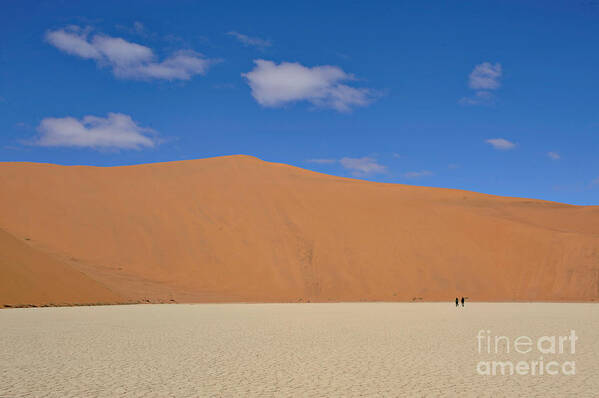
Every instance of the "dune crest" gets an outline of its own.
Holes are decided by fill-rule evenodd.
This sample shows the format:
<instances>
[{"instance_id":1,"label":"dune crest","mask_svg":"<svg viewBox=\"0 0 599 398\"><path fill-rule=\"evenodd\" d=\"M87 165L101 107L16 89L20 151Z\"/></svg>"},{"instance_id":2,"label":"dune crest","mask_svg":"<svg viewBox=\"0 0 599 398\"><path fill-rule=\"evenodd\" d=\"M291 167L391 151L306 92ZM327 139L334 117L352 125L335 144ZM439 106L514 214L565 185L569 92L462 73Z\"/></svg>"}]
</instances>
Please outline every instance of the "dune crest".
<instances>
[{"instance_id":1,"label":"dune crest","mask_svg":"<svg viewBox=\"0 0 599 398\"><path fill-rule=\"evenodd\" d=\"M230 302L235 301L381 301L447 300L461 294L475 300L505 301L522 300L594 300L599 298L599 206L574 206L537 200L501 197L457 190L369 182L326 175L282 164L270 163L248 156L228 156L216 158L107 168L10 162L0 164L0 271L0 305L142 301ZM19 279L18 288L12 289L10 281Z\"/></svg>"}]
</instances>

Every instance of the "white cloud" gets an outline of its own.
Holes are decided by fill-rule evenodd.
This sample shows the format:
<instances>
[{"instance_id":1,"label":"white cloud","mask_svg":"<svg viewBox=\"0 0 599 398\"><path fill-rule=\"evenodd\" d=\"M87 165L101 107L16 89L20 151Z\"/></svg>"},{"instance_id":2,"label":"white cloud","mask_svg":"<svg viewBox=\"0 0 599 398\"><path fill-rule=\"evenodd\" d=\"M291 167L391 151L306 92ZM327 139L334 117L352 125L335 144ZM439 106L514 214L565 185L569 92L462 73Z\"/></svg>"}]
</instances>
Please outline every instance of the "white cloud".
<instances>
[{"instance_id":1,"label":"white cloud","mask_svg":"<svg viewBox=\"0 0 599 398\"><path fill-rule=\"evenodd\" d=\"M495 103L495 96L491 91L499 88L501 84L500 80L502 75L502 66L498 63L492 64L488 62L484 62L475 66L469 77L469 87L475 91L474 96L460 98L459 103L463 105L491 105Z\"/></svg>"},{"instance_id":2,"label":"white cloud","mask_svg":"<svg viewBox=\"0 0 599 398\"><path fill-rule=\"evenodd\" d=\"M84 30L76 26L68 26L68 27L54 31L48 31L45 36L46 40L51 44L61 50L69 54L78 56L83 58L100 60L102 57L101 53L86 39L89 33L88 29Z\"/></svg>"},{"instance_id":3,"label":"white cloud","mask_svg":"<svg viewBox=\"0 0 599 398\"><path fill-rule=\"evenodd\" d=\"M343 167L351 171L352 175L357 176L363 176L375 174L384 173L387 171L387 167L380 164L375 159L371 157L353 158L344 157L338 161Z\"/></svg>"},{"instance_id":4,"label":"white cloud","mask_svg":"<svg viewBox=\"0 0 599 398\"><path fill-rule=\"evenodd\" d=\"M337 161L336 159L322 158L320 159L311 159L305 160L310 163L321 164L329 164L336 163Z\"/></svg>"},{"instance_id":5,"label":"white cloud","mask_svg":"<svg viewBox=\"0 0 599 398\"><path fill-rule=\"evenodd\" d=\"M256 37L251 37L241 33L235 31L231 31L226 34L234 37L240 42L246 46L252 46L260 48L270 47L273 44L268 40L263 39Z\"/></svg>"},{"instance_id":6,"label":"white cloud","mask_svg":"<svg viewBox=\"0 0 599 398\"><path fill-rule=\"evenodd\" d=\"M151 62L154 56L153 51L149 48L135 43L129 42L121 38L115 38L107 36L95 35L91 41L91 45L97 50L99 55L104 57L112 64L117 67L124 68L131 67L137 65Z\"/></svg>"},{"instance_id":7,"label":"white cloud","mask_svg":"<svg viewBox=\"0 0 599 398\"><path fill-rule=\"evenodd\" d=\"M365 106L372 102L374 95L371 89L351 87L340 82L354 80L352 75L348 74L338 67L329 65L310 67L306 67L298 63L283 62L278 65L271 61L263 60L254 60L256 65L252 71L241 75L246 78L251 89L252 95L259 104L268 107L276 107L299 101L307 101L318 107L334 109L341 112L348 112L354 107Z\"/></svg>"},{"instance_id":8,"label":"white cloud","mask_svg":"<svg viewBox=\"0 0 599 398\"><path fill-rule=\"evenodd\" d=\"M79 120L73 117L55 118L44 118L38 126L39 137L32 143L35 145L53 147L72 147L102 149L140 149L144 147L154 147L157 143L156 133L151 129L142 127L136 124L129 115L117 113L108 113L106 118L88 115Z\"/></svg>"},{"instance_id":9,"label":"white cloud","mask_svg":"<svg viewBox=\"0 0 599 398\"><path fill-rule=\"evenodd\" d=\"M393 157L398 159L401 158L401 155L397 153L393 153L392 155Z\"/></svg>"},{"instance_id":10,"label":"white cloud","mask_svg":"<svg viewBox=\"0 0 599 398\"><path fill-rule=\"evenodd\" d=\"M142 79L188 80L193 76L198 74L203 75L212 64L219 61L205 58L202 54L192 51L181 51L173 53L162 61L158 61L153 51L148 47L122 39L99 34L89 38L89 30L85 30L75 26L70 26L65 28L47 32L45 37L48 42L62 51L82 58L95 60L99 66L111 66L114 75L121 78Z\"/></svg>"},{"instance_id":11,"label":"white cloud","mask_svg":"<svg viewBox=\"0 0 599 398\"><path fill-rule=\"evenodd\" d=\"M547 156L553 160L557 160L561 159L561 157L558 153L554 152L549 152L548 151Z\"/></svg>"},{"instance_id":12,"label":"white cloud","mask_svg":"<svg viewBox=\"0 0 599 398\"><path fill-rule=\"evenodd\" d=\"M494 139L489 139L485 140L485 142L491 145L496 149L501 150L507 150L512 149L517 145L505 139L501 138L492 138Z\"/></svg>"},{"instance_id":13,"label":"white cloud","mask_svg":"<svg viewBox=\"0 0 599 398\"><path fill-rule=\"evenodd\" d=\"M423 170L419 171L415 171L407 172L401 175L405 178L407 178L411 179L431 176L434 174L430 171L426 170Z\"/></svg>"},{"instance_id":14,"label":"white cloud","mask_svg":"<svg viewBox=\"0 0 599 398\"><path fill-rule=\"evenodd\" d=\"M169 80L188 80L193 76L197 74L204 74L208 67L216 61L206 59L200 54L190 50L185 51L180 51L173 54L161 62L155 64L154 62L140 65L136 68L126 68L119 71L120 75L124 77L137 78L153 78Z\"/></svg>"},{"instance_id":15,"label":"white cloud","mask_svg":"<svg viewBox=\"0 0 599 398\"><path fill-rule=\"evenodd\" d=\"M493 90L500 87L500 79L502 75L502 66L498 63L492 64L488 62L484 62L476 66L469 76L469 87L475 90Z\"/></svg>"}]
</instances>

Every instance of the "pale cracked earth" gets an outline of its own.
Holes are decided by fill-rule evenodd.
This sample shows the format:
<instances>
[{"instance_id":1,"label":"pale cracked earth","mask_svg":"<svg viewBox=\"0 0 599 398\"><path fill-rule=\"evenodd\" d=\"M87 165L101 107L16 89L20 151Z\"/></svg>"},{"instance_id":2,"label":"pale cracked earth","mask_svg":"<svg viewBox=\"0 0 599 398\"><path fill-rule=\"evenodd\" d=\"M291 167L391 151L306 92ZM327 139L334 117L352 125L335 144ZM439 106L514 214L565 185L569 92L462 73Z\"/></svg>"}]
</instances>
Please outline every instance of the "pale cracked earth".
<instances>
[{"instance_id":1,"label":"pale cracked earth","mask_svg":"<svg viewBox=\"0 0 599 398\"><path fill-rule=\"evenodd\" d=\"M341 303L337 304L231 304L141 305L94 307L12 309L0 310L0 397L149 397L260 396L490 396L590 397L599 395L599 304L508 304L472 303L458 309L451 303ZM573 329L578 337L574 353L544 355L544 361L575 361L576 375L545 375L480 376L475 369L480 360L505 360L540 359L538 351L529 356L512 351L508 354L479 353L476 336L480 329L512 339L522 335L535 339L544 335L566 335Z\"/></svg>"}]
</instances>

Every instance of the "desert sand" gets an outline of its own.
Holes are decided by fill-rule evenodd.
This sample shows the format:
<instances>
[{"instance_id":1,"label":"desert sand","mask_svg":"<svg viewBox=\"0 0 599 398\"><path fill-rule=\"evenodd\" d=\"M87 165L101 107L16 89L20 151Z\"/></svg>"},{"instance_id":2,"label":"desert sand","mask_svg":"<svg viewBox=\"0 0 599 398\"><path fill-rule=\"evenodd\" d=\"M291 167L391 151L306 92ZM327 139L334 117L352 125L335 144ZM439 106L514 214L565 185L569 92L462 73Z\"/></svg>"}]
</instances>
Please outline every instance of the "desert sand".
<instances>
[{"instance_id":1,"label":"desert sand","mask_svg":"<svg viewBox=\"0 0 599 398\"><path fill-rule=\"evenodd\" d=\"M91 303L112 303L126 300L99 283L73 268L54 258L29 246L24 242L0 230L0 265L2 272L1 290L0 295L4 303L36 304L41 305L49 303L69 305L82 302Z\"/></svg>"},{"instance_id":2,"label":"desert sand","mask_svg":"<svg viewBox=\"0 0 599 398\"><path fill-rule=\"evenodd\" d=\"M465 308L456 309L452 303L315 303L309 304L185 304L13 309L0 311L0 396L93 397L302 396L487 396L595 397L599 388L599 304L585 303L467 303ZM578 338L574 353L544 355L544 361L575 361L575 375L479 375L476 369L479 361L496 360L504 361L539 360L539 354L524 355L512 351L505 355L479 353L476 336L480 329L511 338L567 335L574 329Z\"/></svg>"},{"instance_id":3,"label":"desert sand","mask_svg":"<svg viewBox=\"0 0 599 398\"><path fill-rule=\"evenodd\" d=\"M230 156L216 158L109 168L8 162L0 163L0 306L146 302L219 302L444 301L459 295L482 301L591 301L599 299L599 206L572 206L539 200L501 197L457 190L377 183L326 175L282 164L269 163L249 156Z\"/></svg>"}]
</instances>

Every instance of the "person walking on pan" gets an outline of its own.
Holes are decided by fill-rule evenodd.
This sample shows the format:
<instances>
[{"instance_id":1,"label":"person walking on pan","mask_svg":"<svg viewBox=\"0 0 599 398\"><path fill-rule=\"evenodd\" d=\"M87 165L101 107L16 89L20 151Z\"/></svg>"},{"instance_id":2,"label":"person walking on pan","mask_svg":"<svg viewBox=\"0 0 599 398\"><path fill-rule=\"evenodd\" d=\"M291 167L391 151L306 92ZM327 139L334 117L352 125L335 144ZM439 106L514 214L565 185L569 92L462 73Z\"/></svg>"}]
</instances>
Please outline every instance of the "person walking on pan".
<instances>
[{"instance_id":1,"label":"person walking on pan","mask_svg":"<svg viewBox=\"0 0 599 398\"><path fill-rule=\"evenodd\" d=\"M457 308L459 305L459 301L457 297L456 296L455 302Z\"/></svg>"},{"instance_id":2,"label":"person walking on pan","mask_svg":"<svg viewBox=\"0 0 599 398\"><path fill-rule=\"evenodd\" d=\"M463 296L461 299L462 308L463 306L464 308L464 304L465 300Z\"/></svg>"}]
</instances>

